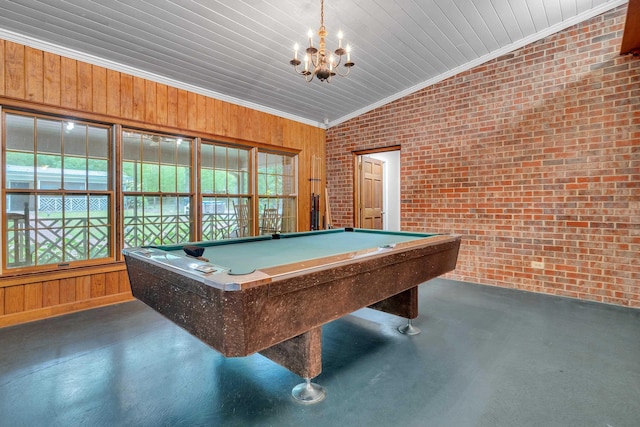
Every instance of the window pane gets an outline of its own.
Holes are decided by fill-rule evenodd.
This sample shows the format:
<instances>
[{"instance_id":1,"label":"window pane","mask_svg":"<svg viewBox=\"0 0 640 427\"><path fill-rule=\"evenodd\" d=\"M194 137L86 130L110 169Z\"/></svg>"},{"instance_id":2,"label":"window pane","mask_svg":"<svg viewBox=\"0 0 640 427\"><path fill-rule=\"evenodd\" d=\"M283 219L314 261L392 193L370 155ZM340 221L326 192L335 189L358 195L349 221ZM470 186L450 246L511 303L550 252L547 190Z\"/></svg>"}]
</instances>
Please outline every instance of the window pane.
<instances>
[{"instance_id":1,"label":"window pane","mask_svg":"<svg viewBox=\"0 0 640 427\"><path fill-rule=\"evenodd\" d=\"M32 264L32 254L34 250L32 243L32 235L31 208L33 205L33 201L28 193L7 195L5 204L6 208L6 222L7 237L5 240L4 250L7 255L7 267L13 267L23 266Z\"/></svg>"},{"instance_id":2,"label":"window pane","mask_svg":"<svg viewBox=\"0 0 640 427\"><path fill-rule=\"evenodd\" d=\"M63 142L64 146L64 154L69 155L87 157L87 126L75 124L72 127L68 125L64 127L64 138Z\"/></svg>"},{"instance_id":3,"label":"window pane","mask_svg":"<svg viewBox=\"0 0 640 427\"><path fill-rule=\"evenodd\" d=\"M215 168L218 169L223 170L227 170L227 148L223 146L216 146L215 148L214 159Z\"/></svg>"},{"instance_id":4,"label":"window pane","mask_svg":"<svg viewBox=\"0 0 640 427\"><path fill-rule=\"evenodd\" d=\"M122 181L123 191L139 191L139 178L142 174L141 167L141 163L125 162L124 161L122 169Z\"/></svg>"},{"instance_id":5,"label":"window pane","mask_svg":"<svg viewBox=\"0 0 640 427\"><path fill-rule=\"evenodd\" d=\"M248 171L246 172L240 172L234 177L237 181L238 193L249 193L250 189L250 184L249 186L250 179L250 175Z\"/></svg>"},{"instance_id":6,"label":"window pane","mask_svg":"<svg viewBox=\"0 0 640 427\"><path fill-rule=\"evenodd\" d=\"M200 189L203 194L210 194L214 192L213 184L214 180L214 170L201 168L200 175L201 173L200 182Z\"/></svg>"},{"instance_id":7,"label":"window pane","mask_svg":"<svg viewBox=\"0 0 640 427\"><path fill-rule=\"evenodd\" d=\"M239 184L237 173L236 171L229 171L224 173L217 173L218 177L219 178L215 181L221 185L218 189L218 192L223 192L226 186L226 191L231 194L239 194L246 193L246 191L243 191Z\"/></svg>"},{"instance_id":8,"label":"window pane","mask_svg":"<svg viewBox=\"0 0 640 427\"><path fill-rule=\"evenodd\" d=\"M239 150L230 148L228 149L227 158L227 169L232 170L237 170L238 168L238 156Z\"/></svg>"},{"instance_id":9,"label":"window pane","mask_svg":"<svg viewBox=\"0 0 640 427\"><path fill-rule=\"evenodd\" d=\"M12 150L19 151L34 152L35 134L34 136L35 119L31 117L9 114L5 114L5 132L6 150Z\"/></svg>"},{"instance_id":10,"label":"window pane","mask_svg":"<svg viewBox=\"0 0 640 427\"><path fill-rule=\"evenodd\" d=\"M143 135L142 142L142 162L157 163L159 162L159 145L160 137L156 136L147 135Z\"/></svg>"},{"instance_id":11,"label":"window pane","mask_svg":"<svg viewBox=\"0 0 640 427\"><path fill-rule=\"evenodd\" d=\"M109 134L109 129L103 128L89 127L88 132L88 143L89 157L96 158L100 158L107 159L109 156L109 140L108 142Z\"/></svg>"},{"instance_id":12,"label":"window pane","mask_svg":"<svg viewBox=\"0 0 640 427\"><path fill-rule=\"evenodd\" d=\"M37 119L37 153L48 153L58 155L60 155L62 148L62 122L42 119Z\"/></svg>"},{"instance_id":13,"label":"window pane","mask_svg":"<svg viewBox=\"0 0 640 427\"><path fill-rule=\"evenodd\" d=\"M159 165L157 164L143 163L142 168L142 183L140 191L147 192L159 192Z\"/></svg>"},{"instance_id":14,"label":"window pane","mask_svg":"<svg viewBox=\"0 0 640 427\"><path fill-rule=\"evenodd\" d=\"M69 190L85 190L87 187L86 183L87 177L87 162L86 158L70 157L63 157L64 171L63 177L64 183L64 189Z\"/></svg>"},{"instance_id":15,"label":"window pane","mask_svg":"<svg viewBox=\"0 0 640 427\"><path fill-rule=\"evenodd\" d=\"M176 191L182 193L186 193L190 191L191 185L191 168L187 166L178 166L175 171L177 175L176 178L176 184L177 186Z\"/></svg>"},{"instance_id":16,"label":"window pane","mask_svg":"<svg viewBox=\"0 0 640 427\"><path fill-rule=\"evenodd\" d=\"M192 141L179 138L177 141L177 161L178 165L190 167L192 161L191 156L192 158L192 153L191 149Z\"/></svg>"},{"instance_id":17,"label":"window pane","mask_svg":"<svg viewBox=\"0 0 640 427\"><path fill-rule=\"evenodd\" d=\"M37 157L36 171L38 187L40 189L53 189L58 190L62 189L62 159L60 155L51 155L39 154Z\"/></svg>"},{"instance_id":18,"label":"window pane","mask_svg":"<svg viewBox=\"0 0 640 427\"><path fill-rule=\"evenodd\" d=\"M175 165L164 165L164 164L160 166L160 191L165 192L177 192L176 183L176 169Z\"/></svg>"},{"instance_id":19,"label":"window pane","mask_svg":"<svg viewBox=\"0 0 640 427\"><path fill-rule=\"evenodd\" d=\"M88 186L89 190L107 190L109 186L109 162L106 160L97 160L89 160L88 165Z\"/></svg>"},{"instance_id":20,"label":"window pane","mask_svg":"<svg viewBox=\"0 0 640 427\"><path fill-rule=\"evenodd\" d=\"M128 132L123 132L122 143L122 152L123 160L128 161L141 161L142 136L139 134Z\"/></svg>"},{"instance_id":21,"label":"window pane","mask_svg":"<svg viewBox=\"0 0 640 427\"><path fill-rule=\"evenodd\" d=\"M177 140L172 138L163 138L161 143L159 144L160 154L161 155L160 162L164 164L176 164L177 160Z\"/></svg>"},{"instance_id":22,"label":"window pane","mask_svg":"<svg viewBox=\"0 0 640 427\"><path fill-rule=\"evenodd\" d=\"M66 261L73 261L87 259L89 255L88 252L89 245L88 236L88 196L66 196L64 199L64 208L65 214L63 224L64 224L62 244L64 248L64 254L63 259Z\"/></svg>"}]
</instances>

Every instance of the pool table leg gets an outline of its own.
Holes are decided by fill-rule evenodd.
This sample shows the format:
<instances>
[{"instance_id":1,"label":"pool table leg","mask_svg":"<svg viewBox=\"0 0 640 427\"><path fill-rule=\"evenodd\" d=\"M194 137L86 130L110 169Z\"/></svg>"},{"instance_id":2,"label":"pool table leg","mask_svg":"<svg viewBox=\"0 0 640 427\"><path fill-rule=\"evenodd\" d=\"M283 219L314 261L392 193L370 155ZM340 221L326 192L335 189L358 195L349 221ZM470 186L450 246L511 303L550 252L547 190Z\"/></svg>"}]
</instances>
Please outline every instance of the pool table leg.
<instances>
[{"instance_id":1,"label":"pool table leg","mask_svg":"<svg viewBox=\"0 0 640 427\"><path fill-rule=\"evenodd\" d=\"M324 389L317 384L311 382L311 379L319 375L322 371L321 352L321 327L315 327L307 332L282 342L259 352L259 353L286 368L292 372L304 378L305 382L298 385L292 390L292 395L299 401L303 403L317 403L324 399L326 393Z\"/></svg>"},{"instance_id":2,"label":"pool table leg","mask_svg":"<svg viewBox=\"0 0 640 427\"><path fill-rule=\"evenodd\" d=\"M398 328L398 331L407 335L416 335L420 333L420 329L412 325L412 320L418 317L418 286L406 290L400 293L369 306L371 308L388 313L404 317L408 319L406 324Z\"/></svg>"}]
</instances>

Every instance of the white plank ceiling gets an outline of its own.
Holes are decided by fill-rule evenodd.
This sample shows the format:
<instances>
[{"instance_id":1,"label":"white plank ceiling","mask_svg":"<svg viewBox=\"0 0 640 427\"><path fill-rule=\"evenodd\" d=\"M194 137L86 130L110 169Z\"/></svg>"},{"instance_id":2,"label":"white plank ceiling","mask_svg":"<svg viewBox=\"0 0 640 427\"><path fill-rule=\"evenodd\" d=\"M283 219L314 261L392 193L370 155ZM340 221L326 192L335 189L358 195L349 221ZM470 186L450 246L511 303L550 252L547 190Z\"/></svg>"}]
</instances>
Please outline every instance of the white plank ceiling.
<instances>
[{"instance_id":1,"label":"white plank ceiling","mask_svg":"<svg viewBox=\"0 0 640 427\"><path fill-rule=\"evenodd\" d=\"M320 0L0 0L0 38L20 43L253 108L321 127L334 125L543 37L625 3L623 0L325 0L325 25L329 33L328 48L336 49L338 30L342 30L352 47L352 59L356 64L348 78L334 77L331 83L316 81L307 84L302 77L295 75L289 63L295 42L304 45L309 27L316 33L320 23Z\"/></svg>"}]
</instances>

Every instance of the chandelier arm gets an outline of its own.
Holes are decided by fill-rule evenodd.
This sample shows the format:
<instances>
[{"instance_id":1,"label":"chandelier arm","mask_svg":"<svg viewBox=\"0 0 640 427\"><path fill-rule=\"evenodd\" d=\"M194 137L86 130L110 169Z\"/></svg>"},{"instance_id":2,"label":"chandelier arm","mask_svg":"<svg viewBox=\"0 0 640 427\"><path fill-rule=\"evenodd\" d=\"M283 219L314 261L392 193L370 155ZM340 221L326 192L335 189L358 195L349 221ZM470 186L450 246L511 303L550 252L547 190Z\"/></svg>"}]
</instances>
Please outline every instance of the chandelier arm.
<instances>
[{"instance_id":1,"label":"chandelier arm","mask_svg":"<svg viewBox=\"0 0 640 427\"><path fill-rule=\"evenodd\" d=\"M307 83L310 83L313 79L315 75L315 72L312 72L308 74L303 74L303 76Z\"/></svg>"},{"instance_id":2,"label":"chandelier arm","mask_svg":"<svg viewBox=\"0 0 640 427\"><path fill-rule=\"evenodd\" d=\"M346 73L341 73L339 69L336 67L334 67L333 72L337 74L342 77L345 77L350 73L351 67L343 66L347 69Z\"/></svg>"}]
</instances>

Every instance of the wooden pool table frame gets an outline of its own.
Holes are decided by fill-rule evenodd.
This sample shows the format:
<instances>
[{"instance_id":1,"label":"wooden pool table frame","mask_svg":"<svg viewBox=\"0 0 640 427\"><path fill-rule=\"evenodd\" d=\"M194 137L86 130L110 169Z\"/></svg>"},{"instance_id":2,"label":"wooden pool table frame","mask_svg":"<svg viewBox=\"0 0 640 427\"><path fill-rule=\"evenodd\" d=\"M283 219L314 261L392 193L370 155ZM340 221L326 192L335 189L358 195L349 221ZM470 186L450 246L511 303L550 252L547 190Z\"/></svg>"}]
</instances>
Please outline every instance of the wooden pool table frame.
<instances>
[{"instance_id":1,"label":"wooden pool table frame","mask_svg":"<svg viewBox=\"0 0 640 427\"><path fill-rule=\"evenodd\" d=\"M246 275L234 276L223 273L204 274L193 270L193 262L207 264L186 256L168 256L162 249L138 248L124 250L133 296L227 357L246 356L258 352L307 380L315 377L322 372L321 349L321 326L366 306L410 319L418 317L418 284L455 269L461 236L436 235L386 247L338 255L297 263L262 269ZM184 267L189 262L192 268Z\"/></svg>"}]
</instances>

